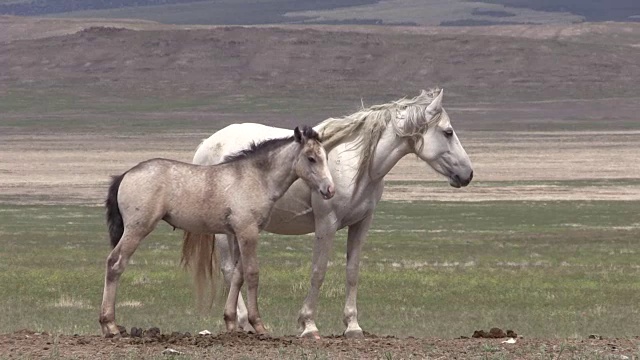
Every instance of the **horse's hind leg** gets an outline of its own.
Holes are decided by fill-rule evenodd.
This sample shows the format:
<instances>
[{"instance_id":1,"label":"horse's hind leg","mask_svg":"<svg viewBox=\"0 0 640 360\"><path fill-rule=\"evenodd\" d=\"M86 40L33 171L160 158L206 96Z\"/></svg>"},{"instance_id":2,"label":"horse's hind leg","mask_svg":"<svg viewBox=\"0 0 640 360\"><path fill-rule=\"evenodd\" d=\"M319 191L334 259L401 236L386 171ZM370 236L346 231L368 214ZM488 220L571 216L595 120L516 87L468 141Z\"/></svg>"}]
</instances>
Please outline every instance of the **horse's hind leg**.
<instances>
[{"instance_id":1,"label":"horse's hind leg","mask_svg":"<svg viewBox=\"0 0 640 360\"><path fill-rule=\"evenodd\" d=\"M103 335L107 337L118 335L119 331L115 321L115 305L117 285L121 274L123 273L130 258L138 246L141 240L149 234L153 228L143 231L131 231L126 228L119 242L109 255L106 262L106 271L102 305L101 304L100 322Z\"/></svg>"},{"instance_id":2,"label":"horse's hind leg","mask_svg":"<svg viewBox=\"0 0 640 360\"><path fill-rule=\"evenodd\" d=\"M231 235L217 234L215 238L216 242L215 247L221 259L221 264L220 264L227 287L229 290L236 266L237 259L239 255L235 238ZM237 324L243 331L251 332L255 331L248 321L247 310L241 293L239 292L237 302ZM234 255L234 247L237 255Z\"/></svg>"}]
</instances>

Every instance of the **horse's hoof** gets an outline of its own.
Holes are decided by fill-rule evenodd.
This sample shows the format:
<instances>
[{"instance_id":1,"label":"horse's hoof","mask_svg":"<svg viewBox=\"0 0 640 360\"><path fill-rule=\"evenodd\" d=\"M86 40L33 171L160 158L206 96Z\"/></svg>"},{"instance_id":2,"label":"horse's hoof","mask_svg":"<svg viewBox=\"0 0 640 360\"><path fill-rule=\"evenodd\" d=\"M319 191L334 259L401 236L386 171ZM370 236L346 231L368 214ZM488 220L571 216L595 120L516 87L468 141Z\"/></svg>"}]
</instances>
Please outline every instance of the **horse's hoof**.
<instances>
[{"instance_id":1,"label":"horse's hoof","mask_svg":"<svg viewBox=\"0 0 640 360\"><path fill-rule=\"evenodd\" d=\"M364 338L364 335L362 330L360 329L356 329L358 330L348 330L344 332L344 337L348 339L360 339Z\"/></svg>"},{"instance_id":2,"label":"horse's hoof","mask_svg":"<svg viewBox=\"0 0 640 360\"><path fill-rule=\"evenodd\" d=\"M318 331L310 331L308 332L303 332L300 336L300 338L308 339L319 340L321 339L321 337Z\"/></svg>"}]
</instances>

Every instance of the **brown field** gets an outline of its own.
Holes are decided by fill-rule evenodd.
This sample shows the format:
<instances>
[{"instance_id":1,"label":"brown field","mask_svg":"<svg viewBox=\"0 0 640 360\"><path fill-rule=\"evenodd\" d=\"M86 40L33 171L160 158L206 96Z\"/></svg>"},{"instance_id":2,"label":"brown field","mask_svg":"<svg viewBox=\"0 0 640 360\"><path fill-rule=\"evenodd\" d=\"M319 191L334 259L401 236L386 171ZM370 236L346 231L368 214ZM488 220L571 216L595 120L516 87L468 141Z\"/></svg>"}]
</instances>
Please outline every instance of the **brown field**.
<instances>
[{"instance_id":1,"label":"brown field","mask_svg":"<svg viewBox=\"0 0 640 360\"><path fill-rule=\"evenodd\" d=\"M413 158L404 158L389 175L384 200L486 201L491 200L640 200L640 120L637 116L640 90L640 24L598 24L456 28L390 28L359 26L221 27L182 27L135 21L0 17L0 204L102 204L109 176L120 173L141 161L158 156L188 161L201 140L228 123L248 121L291 127L353 112L361 105L416 95L419 89L438 85L445 88L445 106L475 167L474 183L466 189L452 189L424 164ZM159 357L167 346L195 358L390 358L388 354L402 358L491 358L496 352L507 358L571 358L587 354L588 358L632 359L638 357L638 339L518 339L517 344L502 344L503 339L404 339L371 336L356 342L337 337L315 342L290 337L260 338L239 334L204 337L165 336L146 340L127 338L113 340L90 336L36 334L27 330L0 336L0 358L37 358L54 355L65 358ZM102 26L132 29L92 28Z\"/></svg>"}]
</instances>

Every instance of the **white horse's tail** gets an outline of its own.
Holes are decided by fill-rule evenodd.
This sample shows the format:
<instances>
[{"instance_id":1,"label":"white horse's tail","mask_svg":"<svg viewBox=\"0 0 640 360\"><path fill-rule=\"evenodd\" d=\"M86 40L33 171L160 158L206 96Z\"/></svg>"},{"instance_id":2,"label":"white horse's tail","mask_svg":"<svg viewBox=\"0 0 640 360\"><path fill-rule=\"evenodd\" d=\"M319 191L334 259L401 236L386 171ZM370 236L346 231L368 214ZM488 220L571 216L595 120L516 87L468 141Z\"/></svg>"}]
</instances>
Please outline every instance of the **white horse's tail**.
<instances>
[{"instance_id":1,"label":"white horse's tail","mask_svg":"<svg viewBox=\"0 0 640 360\"><path fill-rule=\"evenodd\" d=\"M215 252L215 239L214 235L206 234L194 234L185 230L183 240L181 263L183 267L191 273L194 282L196 299L198 307L202 310L211 308L215 299L219 283L219 272L218 259Z\"/></svg>"}]
</instances>

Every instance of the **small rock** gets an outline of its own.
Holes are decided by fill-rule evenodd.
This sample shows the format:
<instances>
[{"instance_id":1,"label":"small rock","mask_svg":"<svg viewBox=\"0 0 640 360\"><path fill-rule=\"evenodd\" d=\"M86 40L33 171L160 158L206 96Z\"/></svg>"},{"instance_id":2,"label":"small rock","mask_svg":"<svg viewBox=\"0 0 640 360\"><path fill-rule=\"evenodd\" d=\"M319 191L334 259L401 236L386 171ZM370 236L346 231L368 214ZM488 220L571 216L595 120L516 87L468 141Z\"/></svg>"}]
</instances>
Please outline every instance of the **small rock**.
<instances>
[{"instance_id":1,"label":"small rock","mask_svg":"<svg viewBox=\"0 0 640 360\"><path fill-rule=\"evenodd\" d=\"M518 337L517 333L516 333L512 330L507 330L507 334L506 332L507 337L513 338L517 338Z\"/></svg>"},{"instance_id":2,"label":"small rock","mask_svg":"<svg viewBox=\"0 0 640 360\"><path fill-rule=\"evenodd\" d=\"M202 330L204 331L201 331L197 334L202 335L211 335L211 332L207 330Z\"/></svg>"},{"instance_id":3,"label":"small rock","mask_svg":"<svg viewBox=\"0 0 640 360\"><path fill-rule=\"evenodd\" d=\"M592 334L587 337L590 339L594 339L601 340L604 338L601 336L596 334Z\"/></svg>"},{"instance_id":4,"label":"small rock","mask_svg":"<svg viewBox=\"0 0 640 360\"><path fill-rule=\"evenodd\" d=\"M182 355L185 353L176 350L174 349L168 348L162 351L163 356L164 355Z\"/></svg>"}]
</instances>

